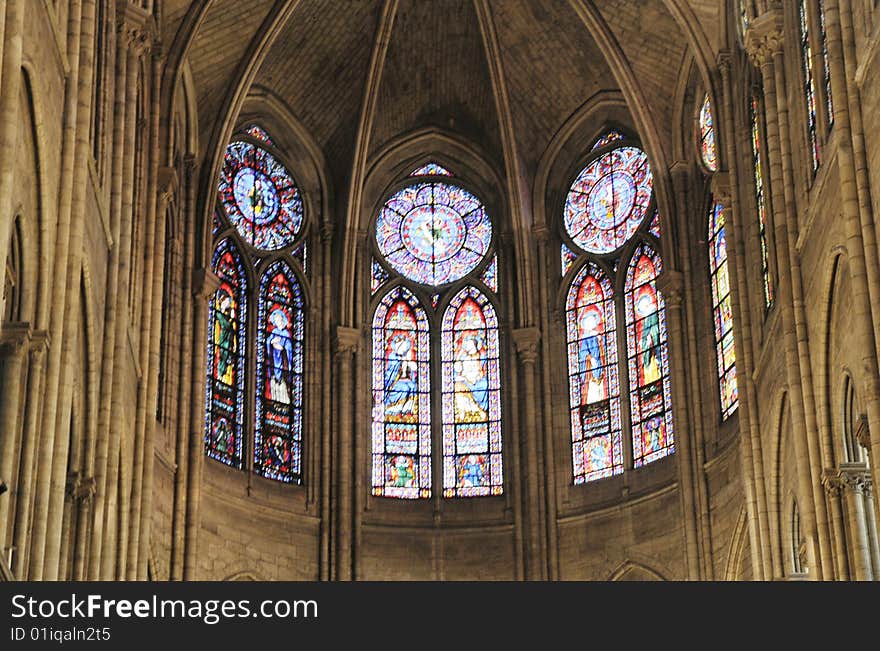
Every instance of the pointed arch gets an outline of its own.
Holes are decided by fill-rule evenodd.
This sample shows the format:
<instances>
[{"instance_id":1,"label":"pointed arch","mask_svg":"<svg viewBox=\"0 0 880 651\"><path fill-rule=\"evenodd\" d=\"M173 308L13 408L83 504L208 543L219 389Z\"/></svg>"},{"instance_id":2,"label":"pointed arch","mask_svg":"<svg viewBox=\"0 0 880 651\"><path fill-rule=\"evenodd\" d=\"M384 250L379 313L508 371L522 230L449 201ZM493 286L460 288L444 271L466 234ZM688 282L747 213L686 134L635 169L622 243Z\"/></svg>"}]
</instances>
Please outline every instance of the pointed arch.
<instances>
[{"instance_id":1,"label":"pointed arch","mask_svg":"<svg viewBox=\"0 0 880 651\"><path fill-rule=\"evenodd\" d=\"M707 93L702 103L699 115L699 142L700 156L703 164L708 171L712 172L716 172L718 168L718 154L716 144L716 137L714 125L714 118L709 94Z\"/></svg>"},{"instance_id":2,"label":"pointed arch","mask_svg":"<svg viewBox=\"0 0 880 651\"><path fill-rule=\"evenodd\" d=\"M573 470L573 482L578 484L623 472L623 448L622 444L615 312L613 286L607 274L594 262L589 262L580 270L571 283L566 302L566 322Z\"/></svg>"},{"instance_id":3,"label":"pointed arch","mask_svg":"<svg viewBox=\"0 0 880 651\"><path fill-rule=\"evenodd\" d=\"M242 456L245 372L244 339L247 320L247 283L245 270L238 249L230 237L220 241L215 250L211 267L221 283L209 303L208 327L209 339L207 360L205 445L208 456L237 468L242 467Z\"/></svg>"},{"instance_id":4,"label":"pointed arch","mask_svg":"<svg viewBox=\"0 0 880 651\"><path fill-rule=\"evenodd\" d=\"M666 456L674 451L674 445L670 378L668 356L665 307L662 295L656 288L656 280L662 269L662 260L648 243L641 243L636 247L627 269L625 284L628 362L631 409L633 456L634 466L639 467Z\"/></svg>"},{"instance_id":5,"label":"pointed arch","mask_svg":"<svg viewBox=\"0 0 880 651\"><path fill-rule=\"evenodd\" d=\"M443 494L447 497L464 497L501 494L503 481L498 320L495 308L486 296L475 287L467 286L455 295L444 312L441 336L443 459Z\"/></svg>"},{"instance_id":6,"label":"pointed arch","mask_svg":"<svg viewBox=\"0 0 880 651\"><path fill-rule=\"evenodd\" d=\"M416 296L404 286L396 286L385 295L376 307L372 324L372 348L373 364L372 387L373 400L372 417L372 491L374 495L410 499L431 497L430 334L430 328L425 310Z\"/></svg>"},{"instance_id":7,"label":"pointed arch","mask_svg":"<svg viewBox=\"0 0 880 651\"><path fill-rule=\"evenodd\" d=\"M279 260L270 265L264 273L260 282L257 346L256 421L254 449L254 471L263 476L285 482L302 483L303 385L304 336L305 322L303 289L293 271L285 261Z\"/></svg>"}]
</instances>

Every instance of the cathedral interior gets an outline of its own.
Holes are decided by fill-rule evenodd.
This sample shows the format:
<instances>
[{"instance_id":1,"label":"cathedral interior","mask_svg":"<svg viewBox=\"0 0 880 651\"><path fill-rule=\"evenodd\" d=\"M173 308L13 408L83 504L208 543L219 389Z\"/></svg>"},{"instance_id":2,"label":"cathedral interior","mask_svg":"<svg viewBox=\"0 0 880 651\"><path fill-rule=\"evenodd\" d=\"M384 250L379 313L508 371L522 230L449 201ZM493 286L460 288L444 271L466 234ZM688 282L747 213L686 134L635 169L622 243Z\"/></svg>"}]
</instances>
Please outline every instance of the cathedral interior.
<instances>
[{"instance_id":1,"label":"cathedral interior","mask_svg":"<svg viewBox=\"0 0 880 651\"><path fill-rule=\"evenodd\" d=\"M880 464L880 134L880 2L872 0L6 0L0 3L0 260L5 261L0 328L0 574L2 580L747 580L880 580L876 486Z\"/></svg>"}]
</instances>

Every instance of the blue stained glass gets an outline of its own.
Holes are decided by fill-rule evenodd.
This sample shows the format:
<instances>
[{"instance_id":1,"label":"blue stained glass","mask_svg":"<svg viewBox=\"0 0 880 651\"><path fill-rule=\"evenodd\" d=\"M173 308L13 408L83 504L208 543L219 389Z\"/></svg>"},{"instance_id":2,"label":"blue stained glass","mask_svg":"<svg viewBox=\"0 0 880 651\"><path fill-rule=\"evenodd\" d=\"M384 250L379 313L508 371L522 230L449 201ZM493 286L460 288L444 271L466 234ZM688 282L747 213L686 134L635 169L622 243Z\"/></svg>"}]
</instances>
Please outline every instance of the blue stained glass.
<instances>
[{"instance_id":1,"label":"blue stained glass","mask_svg":"<svg viewBox=\"0 0 880 651\"><path fill-rule=\"evenodd\" d=\"M397 286L384 296L375 311L372 328L373 364L372 389L373 398L372 417L372 491L374 495L407 499L428 498L431 494L430 346L430 333L426 313L415 296L406 288Z\"/></svg>"},{"instance_id":2,"label":"blue stained glass","mask_svg":"<svg viewBox=\"0 0 880 651\"><path fill-rule=\"evenodd\" d=\"M566 274L574 262L577 258L577 254L571 250L563 243L560 249L562 277Z\"/></svg>"},{"instance_id":3,"label":"blue stained glass","mask_svg":"<svg viewBox=\"0 0 880 651\"><path fill-rule=\"evenodd\" d=\"M288 172L268 151L243 141L237 141L228 145L218 188L221 200L227 217L245 241L257 249L278 250L291 244L299 233L303 220L303 203L298 189Z\"/></svg>"},{"instance_id":4,"label":"blue stained glass","mask_svg":"<svg viewBox=\"0 0 880 651\"><path fill-rule=\"evenodd\" d=\"M566 304L567 341L573 469L574 484L578 484L621 473L623 469L623 453L621 427L614 298L612 284L608 277L596 263L590 262L579 271L569 289Z\"/></svg>"},{"instance_id":5,"label":"blue stained glass","mask_svg":"<svg viewBox=\"0 0 880 651\"><path fill-rule=\"evenodd\" d=\"M446 168L434 162L430 162L414 170L409 176L454 176Z\"/></svg>"},{"instance_id":6,"label":"blue stained glass","mask_svg":"<svg viewBox=\"0 0 880 651\"><path fill-rule=\"evenodd\" d=\"M620 147L602 154L583 169L572 185L567 195L564 212L564 221L567 232L575 243L588 252L601 254L615 251L628 241L644 219L652 194L653 180L647 157L640 149L633 147Z\"/></svg>"},{"instance_id":7,"label":"blue stained glass","mask_svg":"<svg viewBox=\"0 0 880 651\"><path fill-rule=\"evenodd\" d=\"M208 333L206 399L205 446L207 455L228 465L240 468L242 464L242 449L245 375L244 342L246 319L246 276L241 258L233 242L229 239L224 239L217 245L212 261L212 269L220 280L220 285L211 299L208 317Z\"/></svg>"},{"instance_id":8,"label":"blue stained glass","mask_svg":"<svg viewBox=\"0 0 880 651\"><path fill-rule=\"evenodd\" d=\"M259 321L260 325L257 344L257 379L256 423L254 453L254 471L266 477L285 482L302 483L303 348L304 328L304 305L302 289L291 269L282 260L272 264L263 275L260 288Z\"/></svg>"},{"instance_id":9,"label":"blue stained glass","mask_svg":"<svg viewBox=\"0 0 880 651\"><path fill-rule=\"evenodd\" d=\"M660 217L659 212L655 210L654 215L651 222L649 226L649 232L659 239L661 235L661 221Z\"/></svg>"},{"instance_id":10,"label":"blue stained glass","mask_svg":"<svg viewBox=\"0 0 880 651\"><path fill-rule=\"evenodd\" d=\"M389 276L388 272L381 266L379 262L372 258L371 265L371 295L376 293L377 290L388 280Z\"/></svg>"},{"instance_id":11,"label":"blue stained glass","mask_svg":"<svg viewBox=\"0 0 880 651\"><path fill-rule=\"evenodd\" d=\"M717 355L717 362L722 418L727 419L738 408L738 391L737 386L733 326L727 256L725 225L722 203L716 202L710 211L708 228L709 240L709 264L714 322L714 333Z\"/></svg>"},{"instance_id":12,"label":"blue stained glass","mask_svg":"<svg viewBox=\"0 0 880 651\"><path fill-rule=\"evenodd\" d=\"M503 487L498 322L496 312L488 298L473 286L468 286L455 295L444 313L441 337L442 381L443 471L443 494L447 497L467 497L502 494Z\"/></svg>"},{"instance_id":13,"label":"blue stained glass","mask_svg":"<svg viewBox=\"0 0 880 651\"><path fill-rule=\"evenodd\" d=\"M387 200L377 219L375 234L379 250L393 269L411 280L428 285L437 286L456 281L472 271L485 256L491 243L492 229L490 221L478 199L460 187L438 182L417 183L399 191Z\"/></svg>"},{"instance_id":14,"label":"blue stained glass","mask_svg":"<svg viewBox=\"0 0 880 651\"><path fill-rule=\"evenodd\" d=\"M489 264L481 276L481 280L492 292L496 293L498 292L497 263L497 255L494 255Z\"/></svg>"},{"instance_id":15,"label":"blue stained glass","mask_svg":"<svg viewBox=\"0 0 880 651\"><path fill-rule=\"evenodd\" d=\"M659 256L647 243L637 246L627 269L625 285L628 358L634 466L639 467L666 456L674 451L671 390L668 355L665 307L662 295L656 288L656 278L662 270L662 263Z\"/></svg>"}]
</instances>

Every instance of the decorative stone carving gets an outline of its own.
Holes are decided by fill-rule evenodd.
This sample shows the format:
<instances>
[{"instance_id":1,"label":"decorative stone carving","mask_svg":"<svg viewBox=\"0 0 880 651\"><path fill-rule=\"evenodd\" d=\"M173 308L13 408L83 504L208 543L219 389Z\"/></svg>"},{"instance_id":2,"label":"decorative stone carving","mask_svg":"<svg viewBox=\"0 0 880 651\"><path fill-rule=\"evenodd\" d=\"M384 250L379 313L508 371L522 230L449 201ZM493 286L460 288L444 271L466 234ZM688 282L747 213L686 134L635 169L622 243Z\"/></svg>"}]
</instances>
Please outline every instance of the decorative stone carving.
<instances>
[{"instance_id":1,"label":"decorative stone carving","mask_svg":"<svg viewBox=\"0 0 880 651\"><path fill-rule=\"evenodd\" d=\"M534 327L516 329L512 331L512 336L515 347L521 361L525 365L533 365L537 362L538 349L538 345L540 341L540 330Z\"/></svg>"},{"instance_id":2,"label":"decorative stone carving","mask_svg":"<svg viewBox=\"0 0 880 651\"><path fill-rule=\"evenodd\" d=\"M750 59L756 66L760 67L772 62L774 55L782 52L784 41L784 24L782 12L780 7L773 7L751 22L745 36L745 46Z\"/></svg>"},{"instance_id":3,"label":"decorative stone carving","mask_svg":"<svg viewBox=\"0 0 880 651\"><path fill-rule=\"evenodd\" d=\"M360 343L361 337L360 331L356 329L342 326L337 326L333 341L334 354L338 357L349 356L357 352Z\"/></svg>"},{"instance_id":4,"label":"decorative stone carving","mask_svg":"<svg viewBox=\"0 0 880 651\"><path fill-rule=\"evenodd\" d=\"M199 299L206 300L210 296L214 294L220 286L220 279L210 269L204 268L193 270L192 283L192 292L195 297Z\"/></svg>"},{"instance_id":5,"label":"decorative stone carving","mask_svg":"<svg viewBox=\"0 0 880 651\"><path fill-rule=\"evenodd\" d=\"M684 287L683 274L679 271L667 269L662 272L658 277L656 283L657 288L661 293L667 306L674 308L680 308L682 303Z\"/></svg>"}]
</instances>

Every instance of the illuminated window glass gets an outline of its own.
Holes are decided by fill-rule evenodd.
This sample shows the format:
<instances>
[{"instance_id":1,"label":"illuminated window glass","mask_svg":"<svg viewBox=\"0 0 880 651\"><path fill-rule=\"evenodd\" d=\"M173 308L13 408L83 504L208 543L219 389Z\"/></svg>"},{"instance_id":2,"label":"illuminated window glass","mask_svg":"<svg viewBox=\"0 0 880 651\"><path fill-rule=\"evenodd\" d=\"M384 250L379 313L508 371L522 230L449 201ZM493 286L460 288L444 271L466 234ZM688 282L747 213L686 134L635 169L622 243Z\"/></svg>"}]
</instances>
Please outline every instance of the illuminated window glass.
<instances>
[{"instance_id":1,"label":"illuminated window glass","mask_svg":"<svg viewBox=\"0 0 880 651\"><path fill-rule=\"evenodd\" d=\"M721 203L715 202L709 214L708 235L709 265L714 323L714 333L722 417L727 418L738 408L738 398L733 323L727 253L726 234L723 207Z\"/></svg>"},{"instance_id":2,"label":"illuminated window glass","mask_svg":"<svg viewBox=\"0 0 880 651\"><path fill-rule=\"evenodd\" d=\"M753 96L750 105L750 123L751 121L753 175L755 187L755 196L759 222L759 234L761 253L761 268L765 308L769 309L773 302L774 292L769 265L769 254L767 240L767 213L762 158L762 140L759 122L759 104L757 96Z\"/></svg>"},{"instance_id":3,"label":"illuminated window glass","mask_svg":"<svg viewBox=\"0 0 880 651\"><path fill-rule=\"evenodd\" d=\"M717 171L717 153L714 122L709 95L707 94L701 107L699 120L700 132L700 152L702 160L707 169L713 172Z\"/></svg>"}]
</instances>

